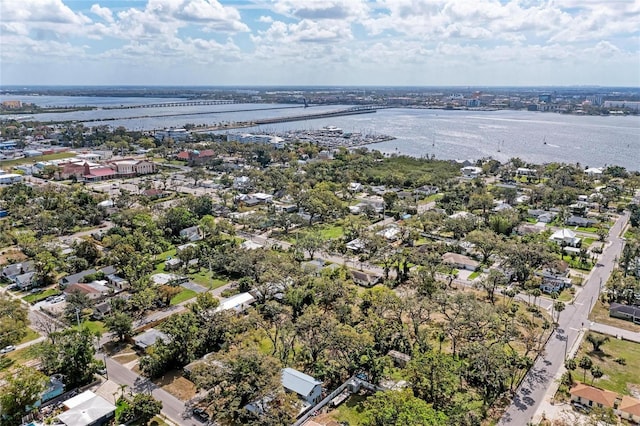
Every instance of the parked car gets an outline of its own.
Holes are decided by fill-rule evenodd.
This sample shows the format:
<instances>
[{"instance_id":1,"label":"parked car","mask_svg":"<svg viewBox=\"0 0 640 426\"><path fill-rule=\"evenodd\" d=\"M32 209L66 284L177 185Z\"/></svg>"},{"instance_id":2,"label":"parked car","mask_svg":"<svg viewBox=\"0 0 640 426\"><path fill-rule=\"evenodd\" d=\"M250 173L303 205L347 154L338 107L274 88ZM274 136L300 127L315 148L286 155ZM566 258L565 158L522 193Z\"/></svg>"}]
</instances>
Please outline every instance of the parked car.
<instances>
[{"instance_id":1,"label":"parked car","mask_svg":"<svg viewBox=\"0 0 640 426\"><path fill-rule=\"evenodd\" d=\"M0 350L1 355L2 354L5 354L9 352L13 351L17 348L15 347L16 346L10 345Z\"/></svg>"},{"instance_id":2,"label":"parked car","mask_svg":"<svg viewBox=\"0 0 640 426\"><path fill-rule=\"evenodd\" d=\"M209 421L209 417L208 413L204 410L200 408L194 408L193 411L193 416L198 420L202 422L207 422Z\"/></svg>"}]
</instances>

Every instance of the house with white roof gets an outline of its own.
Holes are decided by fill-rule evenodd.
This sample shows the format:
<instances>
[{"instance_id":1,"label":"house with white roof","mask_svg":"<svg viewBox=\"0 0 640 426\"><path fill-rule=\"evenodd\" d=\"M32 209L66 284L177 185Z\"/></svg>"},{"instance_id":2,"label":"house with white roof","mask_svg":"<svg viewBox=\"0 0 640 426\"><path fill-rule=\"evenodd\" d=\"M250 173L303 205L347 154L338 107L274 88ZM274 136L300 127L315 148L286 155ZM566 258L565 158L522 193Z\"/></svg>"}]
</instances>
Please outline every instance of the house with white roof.
<instances>
[{"instance_id":1,"label":"house with white roof","mask_svg":"<svg viewBox=\"0 0 640 426\"><path fill-rule=\"evenodd\" d=\"M573 247L578 247L581 242L581 238L577 237L574 231L564 228L563 229L556 231L549 239L554 242L558 244L562 244Z\"/></svg>"},{"instance_id":2,"label":"house with white roof","mask_svg":"<svg viewBox=\"0 0 640 426\"><path fill-rule=\"evenodd\" d=\"M65 411L57 416L59 421L68 426L84 426L108 424L115 414L116 406L100 396L88 390L64 402Z\"/></svg>"}]
</instances>

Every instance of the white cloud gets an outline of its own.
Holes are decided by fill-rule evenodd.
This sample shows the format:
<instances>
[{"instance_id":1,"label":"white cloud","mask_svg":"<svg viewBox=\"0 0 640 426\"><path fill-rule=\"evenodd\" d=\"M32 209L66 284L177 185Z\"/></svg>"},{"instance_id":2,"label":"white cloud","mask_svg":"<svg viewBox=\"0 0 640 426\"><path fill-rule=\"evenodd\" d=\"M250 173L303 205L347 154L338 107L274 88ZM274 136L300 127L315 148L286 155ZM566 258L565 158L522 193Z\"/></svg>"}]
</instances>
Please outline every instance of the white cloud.
<instances>
[{"instance_id":1,"label":"white cloud","mask_svg":"<svg viewBox=\"0 0 640 426\"><path fill-rule=\"evenodd\" d=\"M273 23L274 21L274 19L270 16L263 15L259 17L258 22L265 23Z\"/></svg>"},{"instance_id":2,"label":"white cloud","mask_svg":"<svg viewBox=\"0 0 640 426\"><path fill-rule=\"evenodd\" d=\"M276 0L274 7L274 11L281 14L295 17L299 19L319 20L323 19L338 20L351 20L363 17L367 15L369 9L365 1L361 0Z\"/></svg>"},{"instance_id":3,"label":"white cloud","mask_svg":"<svg viewBox=\"0 0 640 426\"><path fill-rule=\"evenodd\" d=\"M97 4L93 4L90 9L92 13L93 13L104 20L110 23L114 22L113 21L113 15L110 9L106 7L101 7L101 6Z\"/></svg>"}]
</instances>

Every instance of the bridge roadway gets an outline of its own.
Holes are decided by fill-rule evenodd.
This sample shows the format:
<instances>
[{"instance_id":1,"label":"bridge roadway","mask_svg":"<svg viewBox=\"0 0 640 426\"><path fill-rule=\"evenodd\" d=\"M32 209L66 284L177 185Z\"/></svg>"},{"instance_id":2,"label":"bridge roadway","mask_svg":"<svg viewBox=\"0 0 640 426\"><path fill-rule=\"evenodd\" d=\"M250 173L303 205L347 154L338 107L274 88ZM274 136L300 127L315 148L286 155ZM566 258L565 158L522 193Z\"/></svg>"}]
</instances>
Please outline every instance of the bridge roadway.
<instances>
[{"instance_id":1,"label":"bridge roadway","mask_svg":"<svg viewBox=\"0 0 640 426\"><path fill-rule=\"evenodd\" d=\"M360 106L334 111L301 115L270 118L261 119L245 122L237 122L230 125L220 126L211 126L203 128L199 128L192 131L194 133L199 133L217 130L225 130L238 128L251 127L261 125L309 120L342 116L370 113L374 113L382 107L368 105L366 106Z\"/></svg>"},{"instance_id":2,"label":"bridge roadway","mask_svg":"<svg viewBox=\"0 0 640 426\"><path fill-rule=\"evenodd\" d=\"M232 100L204 100L202 101L184 101L161 103L146 104L136 105L125 105L106 107L101 108L103 109L126 109L149 108L178 107L189 106L215 105L234 104L239 102Z\"/></svg>"}]
</instances>

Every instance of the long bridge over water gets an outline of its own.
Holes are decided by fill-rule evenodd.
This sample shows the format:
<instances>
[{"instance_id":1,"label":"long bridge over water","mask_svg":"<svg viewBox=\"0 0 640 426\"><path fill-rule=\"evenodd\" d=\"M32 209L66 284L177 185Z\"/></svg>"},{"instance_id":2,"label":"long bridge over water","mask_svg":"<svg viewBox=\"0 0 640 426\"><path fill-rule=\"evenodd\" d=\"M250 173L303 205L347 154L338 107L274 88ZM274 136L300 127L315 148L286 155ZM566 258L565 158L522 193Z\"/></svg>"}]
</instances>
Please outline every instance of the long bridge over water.
<instances>
[{"instance_id":1,"label":"long bridge over water","mask_svg":"<svg viewBox=\"0 0 640 426\"><path fill-rule=\"evenodd\" d=\"M137 105L125 105L106 107L101 108L104 109L126 109L149 108L159 108L176 107L195 106L218 105L235 104L239 102L232 100L212 100L190 101L186 101L181 101L162 103L145 104Z\"/></svg>"},{"instance_id":2,"label":"long bridge over water","mask_svg":"<svg viewBox=\"0 0 640 426\"><path fill-rule=\"evenodd\" d=\"M368 105L364 106L358 106L350 108L333 111L315 113L309 114L289 116L270 118L259 119L246 122L237 122L222 126L210 126L193 130L193 132L198 133L217 130L221 130L238 128L251 127L262 125L318 119L360 114L375 113L377 110L385 107Z\"/></svg>"}]
</instances>

